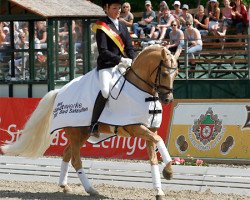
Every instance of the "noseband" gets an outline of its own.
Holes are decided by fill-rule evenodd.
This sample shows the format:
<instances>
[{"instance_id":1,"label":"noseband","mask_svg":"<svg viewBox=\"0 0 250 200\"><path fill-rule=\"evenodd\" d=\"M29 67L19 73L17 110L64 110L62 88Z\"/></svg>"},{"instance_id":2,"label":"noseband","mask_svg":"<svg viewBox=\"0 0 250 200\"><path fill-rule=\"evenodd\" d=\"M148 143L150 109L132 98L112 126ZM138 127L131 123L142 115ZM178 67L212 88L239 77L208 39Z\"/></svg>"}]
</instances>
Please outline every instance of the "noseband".
<instances>
[{"instance_id":1,"label":"noseband","mask_svg":"<svg viewBox=\"0 0 250 200\"><path fill-rule=\"evenodd\" d=\"M150 75L150 77L152 76L155 71L157 71L155 79L154 84L152 84L148 82L143 79L137 74L135 72L131 67L132 72L136 75L137 79L138 78L146 84L153 89L160 95L165 95L173 92L173 88L168 87L160 84L161 82L161 70L162 68L166 68L170 74L175 73L176 69L177 71L177 66L176 68L172 67L173 60L171 58L171 67L164 65L164 61L162 59L159 64L153 71Z\"/></svg>"}]
</instances>

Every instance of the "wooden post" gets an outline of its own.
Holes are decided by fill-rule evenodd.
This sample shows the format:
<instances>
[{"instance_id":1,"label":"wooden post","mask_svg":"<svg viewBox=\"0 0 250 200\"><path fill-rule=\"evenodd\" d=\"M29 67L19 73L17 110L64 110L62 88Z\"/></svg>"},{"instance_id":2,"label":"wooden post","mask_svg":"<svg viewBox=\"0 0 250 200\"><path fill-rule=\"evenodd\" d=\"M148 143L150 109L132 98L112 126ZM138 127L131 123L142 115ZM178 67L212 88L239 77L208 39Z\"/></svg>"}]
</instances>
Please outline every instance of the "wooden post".
<instances>
[{"instance_id":1,"label":"wooden post","mask_svg":"<svg viewBox=\"0 0 250 200\"><path fill-rule=\"evenodd\" d=\"M55 85L54 72L54 53L53 36L53 21L52 19L48 19L48 37L47 41L48 47L48 89L49 91L55 89Z\"/></svg>"}]
</instances>

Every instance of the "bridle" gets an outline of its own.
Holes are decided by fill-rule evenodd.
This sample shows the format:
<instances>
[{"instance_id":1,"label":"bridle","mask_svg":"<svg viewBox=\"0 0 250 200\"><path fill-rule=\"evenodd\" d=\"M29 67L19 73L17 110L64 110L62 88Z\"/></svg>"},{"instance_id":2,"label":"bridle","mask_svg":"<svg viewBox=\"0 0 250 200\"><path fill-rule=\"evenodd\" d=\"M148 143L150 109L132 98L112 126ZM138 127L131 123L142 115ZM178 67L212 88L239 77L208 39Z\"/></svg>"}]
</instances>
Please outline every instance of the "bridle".
<instances>
[{"instance_id":1,"label":"bridle","mask_svg":"<svg viewBox=\"0 0 250 200\"><path fill-rule=\"evenodd\" d=\"M166 95L173 92L173 88L168 87L163 85L161 85L161 70L162 68L166 68L171 76L172 73L175 73L178 68L172 67L173 63L173 59L171 59L171 67L169 67L165 65L163 60L161 60L159 64L157 66L152 72L150 75L150 77L155 73L153 72L157 71L154 83L152 84L148 82L143 79L131 68L130 69L135 75L135 76L151 88L155 90L159 95Z\"/></svg>"}]
</instances>

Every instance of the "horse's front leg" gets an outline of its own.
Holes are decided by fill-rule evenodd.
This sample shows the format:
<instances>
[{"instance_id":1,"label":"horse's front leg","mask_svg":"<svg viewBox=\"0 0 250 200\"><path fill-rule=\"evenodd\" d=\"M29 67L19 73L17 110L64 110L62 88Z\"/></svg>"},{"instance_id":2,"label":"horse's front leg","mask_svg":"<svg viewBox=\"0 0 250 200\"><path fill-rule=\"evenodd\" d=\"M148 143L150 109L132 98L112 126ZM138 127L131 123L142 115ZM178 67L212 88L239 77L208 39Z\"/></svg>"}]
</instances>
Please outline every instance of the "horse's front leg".
<instances>
[{"instance_id":1,"label":"horse's front leg","mask_svg":"<svg viewBox=\"0 0 250 200\"><path fill-rule=\"evenodd\" d=\"M171 180L173 178L172 161L172 160L168 151L165 144L161 138L160 142L159 140L156 145L162 157L162 159L165 164L165 166L162 172L163 176L166 180Z\"/></svg>"},{"instance_id":2,"label":"horse's front leg","mask_svg":"<svg viewBox=\"0 0 250 200\"><path fill-rule=\"evenodd\" d=\"M87 128L66 128L65 131L68 134L70 142L71 152L71 161L72 165L76 171L77 174L86 192L92 195L98 195L98 192L93 188L82 167L82 163L80 155L80 149L85 142L86 142L89 137L89 135L87 132Z\"/></svg>"},{"instance_id":3,"label":"horse's front leg","mask_svg":"<svg viewBox=\"0 0 250 200\"><path fill-rule=\"evenodd\" d=\"M165 166L162 172L163 173L163 177L168 180L172 179L173 175L172 164L172 160L168 151L166 147L164 141L163 143L162 137L157 143L156 141L156 145L162 157L162 159L165 164ZM158 135L157 130L157 129L153 128L155 129L150 129L151 132L157 135Z\"/></svg>"},{"instance_id":4,"label":"horse's front leg","mask_svg":"<svg viewBox=\"0 0 250 200\"><path fill-rule=\"evenodd\" d=\"M152 177L153 187L156 191L156 199L161 200L159 199L164 199L165 194L164 193L162 189L161 182L161 180L159 168L157 156L155 149L156 144L151 141L146 141L147 147L147 151L149 156L149 160L151 165L151 173Z\"/></svg>"},{"instance_id":5,"label":"horse's front leg","mask_svg":"<svg viewBox=\"0 0 250 200\"><path fill-rule=\"evenodd\" d=\"M156 146L161 155L162 159L165 164L165 166L163 170L163 175L165 179L169 180L171 179L173 175L172 166L172 160L166 147L164 142L160 136L157 133L156 129L152 129L150 130L146 127L143 125L130 125L124 127L125 130L130 133L131 136L138 137L145 139L146 141L150 141L156 144Z\"/></svg>"}]
</instances>

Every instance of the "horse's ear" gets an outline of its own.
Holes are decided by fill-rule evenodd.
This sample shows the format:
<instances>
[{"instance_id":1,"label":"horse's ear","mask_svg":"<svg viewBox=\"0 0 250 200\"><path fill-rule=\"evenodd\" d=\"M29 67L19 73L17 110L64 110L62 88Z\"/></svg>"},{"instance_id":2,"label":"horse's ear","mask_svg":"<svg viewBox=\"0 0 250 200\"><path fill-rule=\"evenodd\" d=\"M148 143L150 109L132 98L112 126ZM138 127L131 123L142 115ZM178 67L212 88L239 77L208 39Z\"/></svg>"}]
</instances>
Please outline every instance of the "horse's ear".
<instances>
[{"instance_id":1,"label":"horse's ear","mask_svg":"<svg viewBox=\"0 0 250 200\"><path fill-rule=\"evenodd\" d=\"M174 56L177 61L182 51L182 49L181 48L177 48L177 49L174 55Z\"/></svg>"},{"instance_id":2,"label":"horse's ear","mask_svg":"<svg viewBox=\"0 0 250 200\"><path fill-rule=\"evenodd\" d=\"M167 59L167 53L165 48L163 48L161 52L162 59L165 60Z\"/></svg>"}]
</instances>

